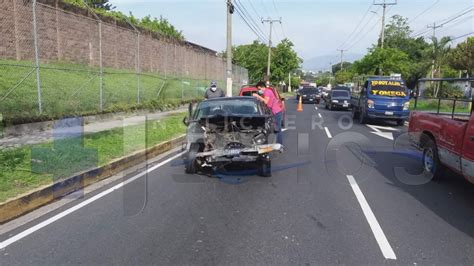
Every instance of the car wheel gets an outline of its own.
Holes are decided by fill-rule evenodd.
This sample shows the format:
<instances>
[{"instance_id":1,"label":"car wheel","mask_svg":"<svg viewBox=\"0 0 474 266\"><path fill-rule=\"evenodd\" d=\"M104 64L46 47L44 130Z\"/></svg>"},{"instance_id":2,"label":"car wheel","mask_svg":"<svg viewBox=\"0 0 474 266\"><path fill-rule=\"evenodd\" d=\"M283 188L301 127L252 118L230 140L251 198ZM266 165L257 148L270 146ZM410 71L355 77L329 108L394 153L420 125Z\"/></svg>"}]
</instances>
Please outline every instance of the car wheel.
<instances>
[{"instance_id":1,"label":"car wheel","mask_svg":"<svg viewBox=\"0 0 474 266\"><path fill-rule=\"evenodd\" d=\"M190 174L194 174L197 172L196 155L199 149L199 145L195 143L191 144L191 145L186 157L185 158L185 173Z\"/></svg>"},{"instance_id":2,"label":"car wheel","mask_svg":"<svg viewBox=\"0 0 474 266\"><path fill-rule=\"evenodd\" d=\"M329 104L329 105L328 109L331 110L333 109L332 104Z\"/></svg>"},{"instance_id":3,"label":"car wheel","mask_svg":"<svg viewBox=\"0 0 474 266\"><path fill-rule=\"evenodd\" d=\"M446 168L440 163L438 151L435 141L430 137L426 135L423 135L422 138L423 158L422 162L423 162L423 170L433 175L432 180L436 180L441 178L445 172Z\"/></svg>"},{"instance_id":4,"label":"car wheel","mask_svg":"<svg viewBox=\"0 0 474 266\"><path fill-rule=\"evenodd\" d=\"M271 159L269 158L262 158L257 162L258 164L258 174L263 177L271 177L272 173L271 172Z\"/></svg>"}]
</instances>

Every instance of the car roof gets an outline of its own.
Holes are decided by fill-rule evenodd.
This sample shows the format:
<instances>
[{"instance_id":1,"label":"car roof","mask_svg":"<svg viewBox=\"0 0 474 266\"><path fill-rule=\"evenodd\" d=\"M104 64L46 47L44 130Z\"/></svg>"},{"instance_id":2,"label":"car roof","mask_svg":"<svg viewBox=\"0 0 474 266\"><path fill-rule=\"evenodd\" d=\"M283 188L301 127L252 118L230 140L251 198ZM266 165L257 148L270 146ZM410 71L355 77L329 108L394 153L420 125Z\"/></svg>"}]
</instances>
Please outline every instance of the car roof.
<instances>
[{"instance_id":1,"label":"car roof","mask_svg":"<svg viewBox=\"0 0 474 266\"><path fill-rule=\"evenodd\" d=\"M240 89L241 93L242 91L246 92L244 91L250 91L259 90L255 87L244 87Z\"/></svg>"},{"instance_id":2,"label":"car roof","mask_svg":"<svg viewBox=\"0 0 474 266\"><path fill-rule=\"evenodd\" d=\"M241 100L256 101L258 100L254 97L250 96L233 96L231 97L220 97L208 99L204 100L204 101L208 102L215 101L224 101Z\"/></svg>"},{"instance_id":3,"label":"car roof","mask_svg":"<svg viewBox=\"0 0 474 266\"><path fill-rule=\"evenodd\" d=\"M370 81L374 80L389 81L398 81L404 83L404 80L400 78L386 77L381 76L379 77L368 77L367 80Z\"/></svg>"}]
</instances>

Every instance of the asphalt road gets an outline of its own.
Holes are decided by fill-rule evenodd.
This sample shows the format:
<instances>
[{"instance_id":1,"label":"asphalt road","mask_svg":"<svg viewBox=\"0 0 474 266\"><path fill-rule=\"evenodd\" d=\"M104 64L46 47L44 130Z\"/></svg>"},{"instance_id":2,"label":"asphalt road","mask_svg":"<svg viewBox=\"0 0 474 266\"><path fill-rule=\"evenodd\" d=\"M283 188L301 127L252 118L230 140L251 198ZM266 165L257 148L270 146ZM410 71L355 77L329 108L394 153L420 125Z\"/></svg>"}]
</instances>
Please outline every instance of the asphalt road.
<instances>
[{"instance_id":1,"label":"asphalt road","mask_svg":"<svg viewBox=\"0 0 474 266\"><path fill-rule=\"evenodd\" d=\"M400 264L432 264L443 265L474 264L474 186L452 174L439 181L428 181L416 175L421 173L420 155L409 148L405 135L406 127L397 127L391 124L377 124L373 127L350 122L350 112L325 110L322 105L305 104L303 112L295 113L296 101L288 100L288 129L284 132L285 152L273 158L273 177L265 178L254 175L247 168L237 167L228 171L242 171L235 174L212 177L196 175L186 176L178 157L163 161L145 176L139 177L131 175L127 184L114 183L0 236L0 265L126 264L130 265L153 264L243 265L254 264L338 264L361 265Z\"/></svg>"}]
</instances>

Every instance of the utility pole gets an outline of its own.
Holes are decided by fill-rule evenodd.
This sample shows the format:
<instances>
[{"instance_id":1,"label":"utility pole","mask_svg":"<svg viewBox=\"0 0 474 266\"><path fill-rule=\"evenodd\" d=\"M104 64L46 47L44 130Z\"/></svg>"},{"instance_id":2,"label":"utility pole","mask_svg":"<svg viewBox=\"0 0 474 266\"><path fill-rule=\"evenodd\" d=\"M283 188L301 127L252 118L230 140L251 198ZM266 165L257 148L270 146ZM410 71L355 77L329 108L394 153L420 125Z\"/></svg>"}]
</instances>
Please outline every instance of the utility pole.
<instances>
[{"instance_id":1,"label":"utility pole","mask_svg":"<svg viewBox=\"0 0 474 266\"><path fill-rule=\"evenodd\" d=\"M340 71L344 70L343 69L343 53L348 50L339 49L336 51L340 51L341 55L340 56Z\"/></svg>"},{"instance_id":2,"label":"utility pole","mask_svg":"<svg viewBox=\"0 0 474 266\"><path fill-rule=\"evenodd\" d=\"M377 0L374 0L373 6L374 5L381 5L383 8L382 21L381 38L381 48L385 47L384 46L385 28L385 21L386 11L386 7L390 5L395 5L397 4L397 0L394 1L396 2L387 3L386 0L382 0L384 1L382 3L378 3L374 2Z\"/></svg>"},{"instance_id":3,"label":"utility pole","mask_svg":"<svg viewBox=\"0 0 474 266\"><path fill-rule=\"evenodd\" d=\"M232 42L232 15L234 11L234 7L232 1L233 0L227 0L227 62L226 73L227 79L226 90L226 94L228 97L232 96Z\"/></svg>"},{"instance_id":4,"label":"utility pole","mask_svg":"<svg viewBox=\"0 0 474 266\"><path fill-rule=\"evenodd\" d=\"M288 92L291 92L291 71L289 74Z\"/></svg>"},{"instance_id":5,"label":"utility pole","mask_svg":"<svg viewBox=\"0 0 474 266\"><path fill-rule=\"evenodd\" d=\"M267 72L267 81L271 80L270 79L270 73L271 57L272 39L272 33L273 23L275 22L279 22L281 25L281 18L277 20L272 20L269 16L269 18L264 20L263 17L261 20L263 25L266 21L267 22L270 24L269 36L268 53Z\"/></svg>"},{"instance_id":6,"label":"utility pole","mask_svg":"<svg viewBox=\"0 0 474 266\"><path fill-rule=\"evenodd\" d=\"M432 41L436 36L436 29L441 27L444 25L436 25L436 22L434 22L433 25L428 25L427 28L429 28L433 29L432 37ZM435 60L433 57L432 61L431 76L432 80L434 77L434 68ZM435 51L435 47L433 43L433 54Z\"/></svg>"}]
</instances>

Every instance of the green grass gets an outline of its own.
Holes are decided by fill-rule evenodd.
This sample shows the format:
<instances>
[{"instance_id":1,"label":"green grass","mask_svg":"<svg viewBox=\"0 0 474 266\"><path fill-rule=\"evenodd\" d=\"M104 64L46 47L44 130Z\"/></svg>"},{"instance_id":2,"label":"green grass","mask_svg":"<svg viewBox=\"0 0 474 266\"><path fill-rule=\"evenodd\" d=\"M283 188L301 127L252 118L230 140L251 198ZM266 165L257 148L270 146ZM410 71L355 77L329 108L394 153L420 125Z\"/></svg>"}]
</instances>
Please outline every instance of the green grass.
<instances>
[{"instance_id":1,"label":"green grass","mask_svg":"<svg viewBox=\"0 0 474 266\"><path fill-rule=\"evenodd\" d=\"M0 150L0 203L8 199L29 191L40 186L52 183L54 179L70 176L75 173L94 167L104 165L113 160L136 151L149 147L183 134L186 128L181 121L186 114L182 113L168 116L159 121L148 121L146 130L144 125L131 126L87 135L83 138L83 146L79 144L82 139L66 139L44 144L33 145L11 150ZM94 159L94 154L97 154L97 160ZM34 158L32 164L32 153Z\"/></svg>"},{"instance_id":2,"label":"green grass","mask_svg":"<svg viewBox=\"0 0 474 266\"><path fill-rule=\"evenodd\" d=\"M419 98L417 103L416 110L424 111L437 112L438 108L438 100L434 99L423 99ZM465 102L456 102L455 114L456 113L464 113L469 114L471 111L471 107L469 103ZM443 113L452 113L453 109L453 100L441 100L440 107L439 111ZM413 98L411 101L411 107L414 109L415 102Z\"/></svg>"},{"instance_id":3,"label":"green grass","mask_svg":"<svg viewBox=\"0 0 474 266\"><path fill-rule=\"evenodd\" d=\"M100 99L100 76L97 68L77 64L65 63L49 63L41 65L40 74L42 86L42 96L43 114L39 116L36 76L33 63L24 61L0 60L0 111L7 123L14 124L55 119L75 115L87 115L99 113ZM134 70L124 70L109 68L105 68L103 78L103 112L109 112L130 111L138 109L164 110L195 99L201 99L210 81L202 79L181 78L169 76L165 77L156 73L141 73L139 82ZM137 104L138 83L140 83L140 93L141 103ZM4 96L15 86L18 86L3 100ZM225 86L225 82L219 81L219 86Z\"/></svg>"}]
</instances>

